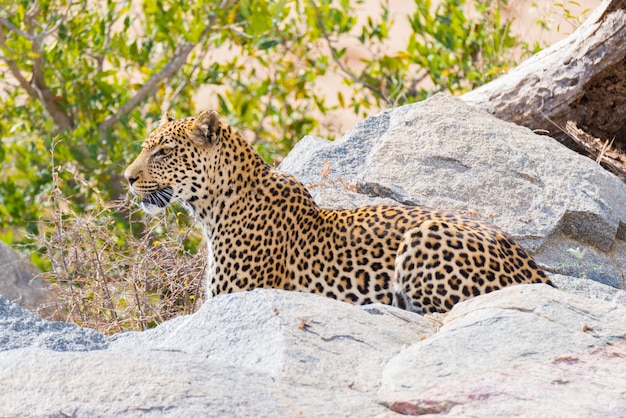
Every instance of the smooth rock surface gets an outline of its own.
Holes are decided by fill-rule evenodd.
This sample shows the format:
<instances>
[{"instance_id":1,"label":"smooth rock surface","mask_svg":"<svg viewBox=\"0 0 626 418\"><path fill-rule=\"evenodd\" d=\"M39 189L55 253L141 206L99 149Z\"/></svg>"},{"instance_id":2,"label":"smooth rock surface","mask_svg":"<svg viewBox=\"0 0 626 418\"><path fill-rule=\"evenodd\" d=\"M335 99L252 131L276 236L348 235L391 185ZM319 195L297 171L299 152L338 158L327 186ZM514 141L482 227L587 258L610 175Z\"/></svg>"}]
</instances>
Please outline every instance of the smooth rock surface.
<instances>
[{"instance_id":1,"label":"smooth rock surface","mask_svg":"<svg viewBox=\"0 0 626 418\"><path fill-rule=\"evenodd\" d=\"M440 94L423 102L390 110L359 123L341 139L332 143L319 138L307 137L300 141L280 166L310 186L318 203L326 207L355 207L369 202L363 197L383 197L405 204L419 204L481 217L503 227L531 251L539 263L550 271L575 276L585 272L592 279L617 287L623 286L626 279L626 185L588 158L578 155L548 137L536 135L528 129L502 121L470 107L459 99ZM585 249L585 256L582 261L577 260L567 251L571 248ZM600 269L588 269L592 265L599 265ZM368 204L381 203L378 198Z\"/></svg>"},{"instance_id":2,"label":"smooth rock surface","mask_svg":"<svg viewBox=\"0 0 626 418\"><path fill-rule=\"evenodd\" d=\"M460 304L444 319L443 325L437 334L400 352L385 368L379 396L384 403L390 405L441 405L447 407L447 416L534 416L551 417L574 416L625 416L626 409L626 307L612 303L604 303L559 291L543 285L526 285L510 287Z\"/></svg>"},{"instance_id":3,"label":"smooth rock surface","mask_svg":"<svg viewBox=\"0 0 626 418\"><path fill-rule=\"evenodd\" d=\"M356 306L309 294L262 289L212 298L195 314L174 319L146 332L130 332L109 337L72 325L46 322L1 298L2 313L11 319L0 322L0 416L257 416L261 417L394 416L400 411L445 412L451 416L572 416L620 416L626 413L626 308L614 302L568 294L544 285L519 285L459 304L441 321L382 305Z\"/></svg>"},{"instance_id":4,"label":"smooth rock surface","mask_svg":"<svg viewBox=\"0 0 626 418\"><path fill-rule=\"evenodd\" d=\"M421 317L382 304L363 308L310 294L298 294L275 291L264 292L256 290L253 297L242 293L211 299L195 315L176 318L151 331L121 334L109 347L118 350L133 350L137 348L159 351L182 351L231 365L242 366L264 372L273 378L296 382L312 387L323 381L321 388L345 388L349 384L357 390L371 388L378 376L377 367L400 348L434 332L435 325ZM340 352L351 352L355 357L337 362L332 359ZM251 301L245 301L252 297L254 308L250 308Z\"/></svg>"},{"instance_id":5,"label":"smooth rock surface","mask_svg":"<svg viewBox=\"0 0 626 418\"><path fill-rule=\"evenodd\" d=\"M370 416L385 412L372 395L379 384L381 372L387 361L405 347L436 332L437 322L383 305L360 307L314 295L274 290L257 290L212 298L195 314L177 318L149 331L119 334L106 339L97 333L67 324L51 323L41 320L33 327L31 314L6 301L12 320L0 324L0 396L0 416L100 415L193 416L265 416L270 417L311 416ZM54 337L46 333L48 339L59 341L73 340L78 333L90 339L92 351L82 351L90 345L40 345L42 329L56 330ZM30 334L19 339L31 345L12 343L17 328ZM22 312L23 324L19 322L17 313Z\"/></svg>"}]
</instances>

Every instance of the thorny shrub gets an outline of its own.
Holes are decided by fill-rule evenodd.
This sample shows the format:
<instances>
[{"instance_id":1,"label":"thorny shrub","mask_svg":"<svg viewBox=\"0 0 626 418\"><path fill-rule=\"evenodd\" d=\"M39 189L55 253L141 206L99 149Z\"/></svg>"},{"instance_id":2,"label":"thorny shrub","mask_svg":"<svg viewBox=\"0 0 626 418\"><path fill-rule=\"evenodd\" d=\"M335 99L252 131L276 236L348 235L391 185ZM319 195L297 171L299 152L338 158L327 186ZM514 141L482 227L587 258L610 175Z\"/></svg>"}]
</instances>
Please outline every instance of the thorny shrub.
<instances>
[{"instance_id":1,"label":"thorny shrub","mask_svg":"<svg viewBox=\"0 0 626 418\"><path fill-rule=\"evenodd\" d=\"M50 285L55 306L47 307L51 317L89 327L107 334L128 330L145 330L176 316L192 313L200 307L204 298L203 280L205 273L206 246L202 245L200 232L189 225L184 213L169 210L166 216L147 218L136 226L141 230L137 237L131 234L121 236L115 224L120 212L129 219L134 218L138 207L128 199L107 204L101 203L99 207L81 214L69 211L61 198L57 193L55 209L46 228L42 231L38 239L51 263L49 272L42 274ZM190 248L198 249L194 253Z\"/></svg>"}]
</instances>

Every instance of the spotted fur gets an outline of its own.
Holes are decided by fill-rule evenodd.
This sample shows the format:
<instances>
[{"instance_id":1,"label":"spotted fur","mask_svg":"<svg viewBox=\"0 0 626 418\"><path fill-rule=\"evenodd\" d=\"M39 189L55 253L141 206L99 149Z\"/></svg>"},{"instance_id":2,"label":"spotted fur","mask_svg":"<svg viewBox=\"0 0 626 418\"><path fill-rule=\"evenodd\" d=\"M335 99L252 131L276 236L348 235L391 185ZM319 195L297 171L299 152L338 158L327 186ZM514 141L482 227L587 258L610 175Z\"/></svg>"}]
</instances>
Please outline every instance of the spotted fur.
<instances>
[{"instance_id":1,"label":"spotted fur","mask_svg":"<svg viewBox=\"0 0 626 418\"><path fill-rule=\"evenodd\" d=\"M315 293L358 304L381 302L417 312L446 312L460 301L510 285L522 283L552 283L523 248L501 229L493 225L459 215L425 208L387 205L363 207L352 210L329 210L318 207L305 187L292 176L271 168L233 127L219 121L218 113L207 111L196 117L173 120L165 116L160 126L149 135L139 156L124 172L133 192L142 198L143 208L150 213L159 212L174 199L181 201L204 228L209 247L207 283L208 293L214 295L263 287Z\"/></svg>"}]
</instances>

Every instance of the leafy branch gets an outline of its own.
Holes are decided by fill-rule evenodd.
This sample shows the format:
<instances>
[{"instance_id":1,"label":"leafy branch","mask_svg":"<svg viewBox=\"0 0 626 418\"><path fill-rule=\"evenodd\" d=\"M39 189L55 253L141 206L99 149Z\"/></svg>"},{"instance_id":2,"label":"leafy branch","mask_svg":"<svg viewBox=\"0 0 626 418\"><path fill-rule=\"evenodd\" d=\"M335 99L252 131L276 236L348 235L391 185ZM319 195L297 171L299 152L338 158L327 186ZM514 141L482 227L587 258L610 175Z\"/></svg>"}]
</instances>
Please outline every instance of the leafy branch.
<instances>
[{"instance_id":1,"label":"leafy branch","mask_svg":"<svg viewBox=\"0 0 626 418\"><path fill-rule=\"evenodd\" d=\"M331 54L333 61L344 75L355 83L356 83L370 90L384 99L388 104L392 104L393 100L385 94L384 90L367 81L362 75L358 75L345 65L341 60L342 56L333 45L334 42L331 38L331 36L327 30L319 8L315 0L309 1L315 12L316 22L318 27L322 34L322 36Z\"/></svg>"},{"instance_id":2,"label":"leafy branch","mask_svg":"<svg viewBox=\"0 0 626 418\"><path fill-rule=\"evenodd\" d=\"M35 231L51 203L44 200L54 174L59 176L59 189L71 198L69 205L78 213L89 208L99 199L119 199L125 192L120 176L126 162L133 157L146 133L146 126L167 107L180 116L196 113L198 104L214 106L237 127L249 133L257 150L269 161L278 162L304 134L334 137L340 129L323 116L338 109L348 109L361 117L366 109L392 106L418 100L439 89L454 92L485 79L484 62L489 69L502 61L502 51L510 46L507 25L485 17L472 21L463 11L469 0L443 0L433 14L427 0L416 0L417 10L408 20L414 30L404 51L386 52L394 22L385 1L379 14L369 16L360 24L353 12L362 0L283 0L271 3L264 0L200 0L185 3L178 0L107 1L88 8L89 2L58 0L13 0L10 6L0 6L0 65L8 70L0 75L1 101L5 114L0 123L0 130L12 139L0 142L0 163L8 162L11 168L0 173L0 240L7 226ZM353 91L330 91L338 100L326 100L328 73L338 74ZM370 54L355 67L348 59L348 46L356 42ZM71 172L85 175L102 193L98 198L92 189L75 180ZM56 170L49 170L49 151L54 137ZM115 219L120 229L135 228L128 219ZM478 0L472 7L482 7L498 0ZM428 76L435 86L424 88L422 81ZM198 91L210 93L199 98Z\"/></svg>"},{"instance_id":3,"label":"leafy branch","mask_svg":"<svg viewBox=\"0 0 626 418\"><path fill-rule=\"evenodd\" d=\"M9 51L6 41L5 28L10 30L32 42L32 53L37 57L33 60L32 69L32 84L28 82L22 74L16 61L5 56L1 57L7 65L12 75L20 84L30 97L36 100L39 100L60 129L73 129L74 125L72 120L57 104L57 98L46 84L43 74L42 44L42 40L54 32L62 23L66 17L61 18L50 28L38 34L34 34L32 30L32 20L35 16L37 10L34 6L25 16L25 22L29 28L29 32L25 33L14 26L5 18L0 18L0 46L5 51Z\"/></svg>"},{"instance_id":4,"label":"leafy branch","mask_svg":"<svg viewBox=\"0 0 626 418\"><path fill-rule=\"evenodd\" d=\"M188 57L191 52L197 44L191 43L184 43L179 48L170 61L157 73L150 77L142 87L136 92L134 96L119 108L116 113L109 116L100 124L98 128L101 138L105 137L108 130L119 121L120 118L128 114L149 96L153 95L156 87L159 83L172 77L183 65L187 63ZM199 42L204 39L211 30L210 26L202 31Z\"/></svg>"}]
</instances>

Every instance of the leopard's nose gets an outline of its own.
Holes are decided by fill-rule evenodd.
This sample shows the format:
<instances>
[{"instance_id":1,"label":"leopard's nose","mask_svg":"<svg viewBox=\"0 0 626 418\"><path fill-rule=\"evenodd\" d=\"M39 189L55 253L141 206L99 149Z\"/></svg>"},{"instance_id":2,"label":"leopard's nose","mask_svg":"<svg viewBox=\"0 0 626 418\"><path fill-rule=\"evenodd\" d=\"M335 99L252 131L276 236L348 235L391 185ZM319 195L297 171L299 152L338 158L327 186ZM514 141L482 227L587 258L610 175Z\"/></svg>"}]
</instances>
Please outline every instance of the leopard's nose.
<instances>
[{"instance_id":1,"label":"leopard's nose","mask_svg":"<svg viewBox=\"0 0 626 418\"><path fill-rule=\"evenodd\" d=\"M125 178L131 186L137 181L139 177L137 176L132 176L129 172L125 172L124 175Z\"/></svg>"}]
</instances>

